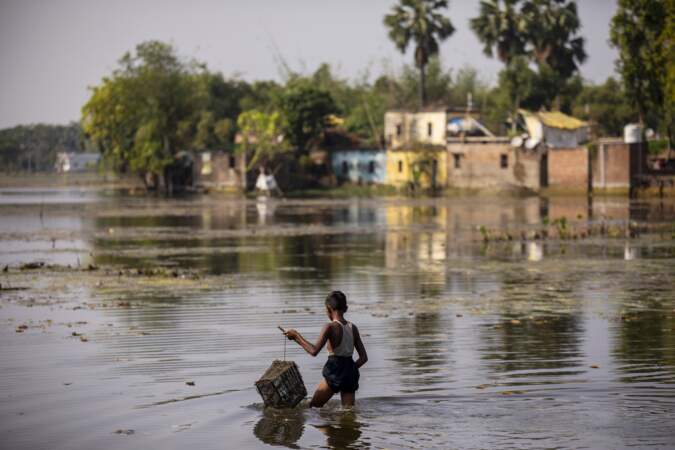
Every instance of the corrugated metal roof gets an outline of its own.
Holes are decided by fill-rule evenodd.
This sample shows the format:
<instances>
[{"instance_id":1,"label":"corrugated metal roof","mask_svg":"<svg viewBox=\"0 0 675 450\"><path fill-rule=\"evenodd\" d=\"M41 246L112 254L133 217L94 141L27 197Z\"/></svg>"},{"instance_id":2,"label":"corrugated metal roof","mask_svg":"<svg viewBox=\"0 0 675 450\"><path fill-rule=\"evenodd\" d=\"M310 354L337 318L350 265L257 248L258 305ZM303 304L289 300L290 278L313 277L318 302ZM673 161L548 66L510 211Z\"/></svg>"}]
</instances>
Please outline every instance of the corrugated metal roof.
<instances>
[{"instance_id":1,"label":"corrugated metal roof","mask_svg":"<svg viewBox=\"0 0 675 450\"><path fill-rule=\"evenodd\" d=\"M534 117L541 121L544 126L561 129L574 130L588 126L588 123L558 111L546 112L532 112L524 110L520 110L520 113L526 116Z\"/></svg>"}]
</instances>

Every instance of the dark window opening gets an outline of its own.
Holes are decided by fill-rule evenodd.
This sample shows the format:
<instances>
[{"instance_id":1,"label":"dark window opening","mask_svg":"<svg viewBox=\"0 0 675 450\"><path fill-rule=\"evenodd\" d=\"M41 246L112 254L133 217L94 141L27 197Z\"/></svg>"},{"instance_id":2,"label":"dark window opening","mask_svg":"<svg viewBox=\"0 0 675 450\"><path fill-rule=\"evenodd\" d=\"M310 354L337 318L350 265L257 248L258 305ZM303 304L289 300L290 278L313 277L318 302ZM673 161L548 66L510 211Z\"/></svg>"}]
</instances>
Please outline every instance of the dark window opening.
<instances>
[{"instance_id":1,"label":"dark window opening","mask_svg":"<svg viewBox=\"0 0 675 450\"><path fill-rule=\"evenodd\" d=\"M400 137L402 133L402 128L401 124L397 124L396 127L396 135Z\"/></svg>"},{"instance_id":2,"label":"dark window opening","mask_svg":"<svg viewBox=\"0 0 675 450\"><path fill-rule=\"evenodd\" d=\"M454 163L454 168L456 169L460 169L461 167L461 154L459 154L455 153L454 155L453 153Z\"/></svg>"},{"instance_id":3,"label":"dark window opening","mask_svg":"<svg viewBox=\"0 0 675 450\"><path fill-rule=\"evenodd\" d=\"M347 175L349 171L349 165L347 161L343 161L342 164L342 173L345 175Z\"/></svg>"},{"instance_id":4,"label":"dark window opening","mask_svg":"<svg viewBox=\"0 0 675 450\"><path fill-rule=\"evenodd\" d=\"M400 174L403 170L403 163L400 159L398 162L398 171Z\"/></svg>"},{"instance_id":5,"label":"dark window opening","mask_svg":"<svg viewBox=\"0 0 675 450\"><path fill-rule=\"evenodd\" d=\"M370 161L368 165L368 171L370 174L374 174L375 172L375 163L374 161Z\"/></svg>"},{"instance_id":6,"label":"dark window opening","mask_svg":"<svg viewBox=\"0 0 675 450\"><path fill-rule=\"evenodd\" d=\"M229 158L229 168L235 168L236 164L236 163L234 155L230 155Z\"/></svg>"},{"instance_id":7,"label":"dark window opening","mask_svg":"<svg viewBox=\"0 0 675 450\"><path fill-rule=\"evenodd\" d=\"M508 155L506 154L501 154L500 157L500 167L503 168L508 168Z\"/></svg>"},{"instance_id":8,"label":"dark window opening","mask_svg":"<svg viewBox=\"0 0 675 450\"><path fill-rule=\"evenodd\" d=\"M431 137L433 133L433 126L432 122L429 122L427 128L427 133L429 137Z\"/></svg>"}]
</instances>

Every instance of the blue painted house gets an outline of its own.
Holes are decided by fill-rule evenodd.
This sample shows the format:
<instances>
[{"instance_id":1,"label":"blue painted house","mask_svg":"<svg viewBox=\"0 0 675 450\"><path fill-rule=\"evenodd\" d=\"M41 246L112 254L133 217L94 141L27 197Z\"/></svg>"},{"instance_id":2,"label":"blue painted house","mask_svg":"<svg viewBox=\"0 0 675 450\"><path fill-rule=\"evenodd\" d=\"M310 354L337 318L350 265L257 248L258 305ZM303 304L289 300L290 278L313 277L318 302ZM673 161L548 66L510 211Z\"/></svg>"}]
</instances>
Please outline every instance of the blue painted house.
<instances>
[{"instance_id":1,"label":"blue painted house","mask_svg":"<svg viewBox=\"0 0 675 450\"><path fill-rule=\"evenodd\" d=\"M384 184L386 177L386 153L384 150L372 149L346 149L344 150L333 150L331 153L331 164L333 172L340 183L348 182L370 184Z\"/></svg>"}]
</instances>

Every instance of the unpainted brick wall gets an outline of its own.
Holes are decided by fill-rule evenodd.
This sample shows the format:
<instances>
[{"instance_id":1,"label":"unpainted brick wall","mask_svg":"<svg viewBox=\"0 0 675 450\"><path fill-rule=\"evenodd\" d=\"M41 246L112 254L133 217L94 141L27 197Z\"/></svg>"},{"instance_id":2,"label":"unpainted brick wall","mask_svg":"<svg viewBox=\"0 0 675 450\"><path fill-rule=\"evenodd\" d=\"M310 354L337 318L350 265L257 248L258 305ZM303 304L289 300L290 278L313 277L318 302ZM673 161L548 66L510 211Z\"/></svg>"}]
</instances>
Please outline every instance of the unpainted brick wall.
<instances>
[{"instance_id":1,"label":"unpainted brick wall","mask_svg":"<svg viewBox=\"0 0 675 450\"><path fill-rule=\"evenodd\" d=\"M549 149L548 154L548 181L550 187L562 188L578 190L587 190L589 178L589 153L587 147L579 147L566 149L561 148Z\"/></svg>"}]
</instances>

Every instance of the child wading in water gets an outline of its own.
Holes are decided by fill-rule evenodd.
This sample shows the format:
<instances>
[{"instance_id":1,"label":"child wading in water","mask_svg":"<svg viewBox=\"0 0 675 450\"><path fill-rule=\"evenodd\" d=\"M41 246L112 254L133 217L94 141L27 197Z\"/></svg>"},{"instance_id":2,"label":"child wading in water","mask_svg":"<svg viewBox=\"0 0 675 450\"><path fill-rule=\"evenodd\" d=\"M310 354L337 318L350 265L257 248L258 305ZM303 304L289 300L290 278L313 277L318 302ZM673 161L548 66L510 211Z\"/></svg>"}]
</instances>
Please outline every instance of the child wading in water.
<instances>
[{"instance_id":1,"label":"child wading in water","mask_svg":"<svg viewBox=\"0 0 675 450\"><path fill-rule=\"evenodd\" d=\"M355 393L358 388L359 368L367 362L368 357L357 327L343 317L347 310L347 302L345 294L340 291L332 291L325 300L326 312L331 322L324 326L315 345L313 345L295 330L288 330L284 333L289 339L295 341L312 356L316 356L327 342L329 356L322 372L324 378L317 388L310 403L310 407L321 407L336 393L340 392L342 406L353 406L355 402ZM355 361L351 358L355 348L360 357Z\"/></svg>"}]
</instances>

